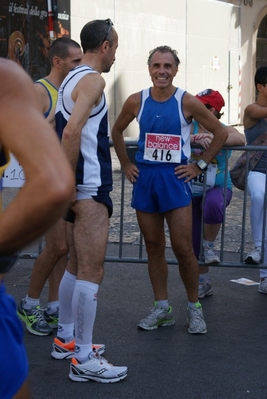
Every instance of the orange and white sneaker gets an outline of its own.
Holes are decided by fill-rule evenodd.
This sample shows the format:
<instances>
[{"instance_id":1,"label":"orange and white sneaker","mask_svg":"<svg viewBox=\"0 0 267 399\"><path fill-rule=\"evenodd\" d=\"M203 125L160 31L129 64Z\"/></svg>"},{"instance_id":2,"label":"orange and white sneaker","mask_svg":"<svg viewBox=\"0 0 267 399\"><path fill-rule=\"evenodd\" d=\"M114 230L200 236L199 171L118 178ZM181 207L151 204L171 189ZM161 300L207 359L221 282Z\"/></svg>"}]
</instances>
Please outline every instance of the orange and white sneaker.
<instances>
[{"instance_id":1,"label":"orange and white sneaker","mask_svg":"<svg viewBox=\"0 0 267 399\"><path fill-rule=\"evenodd\" d=\"M51 353L51 356L55 359L59 360L68 359L73 357L75 352L75 339L74 339L69 342L65 343L64 339L56 337L53 342L53 349ZM106 348L104 344L93 344L93 350L94 352L99 354L100 355L104 352Z\"/></svg>"},{"instance_id":2,"label":"orange and white sneaker","mask_svg":"<svg viewBox=\"0 0 267 399\"><path fill-rule=\"evenodd\" d=\"M89 355L88 360L84 363L79 362L74 356L71 361L70 368L69 378L73 381L80 382L84 382L92 380L97 382L106 383L113 383L118 382L122 380L126 377L128 372L128 368L124 366L114 366L111 364L104 358L97 353L93 352Z\"/></svg>"}]
</instances>

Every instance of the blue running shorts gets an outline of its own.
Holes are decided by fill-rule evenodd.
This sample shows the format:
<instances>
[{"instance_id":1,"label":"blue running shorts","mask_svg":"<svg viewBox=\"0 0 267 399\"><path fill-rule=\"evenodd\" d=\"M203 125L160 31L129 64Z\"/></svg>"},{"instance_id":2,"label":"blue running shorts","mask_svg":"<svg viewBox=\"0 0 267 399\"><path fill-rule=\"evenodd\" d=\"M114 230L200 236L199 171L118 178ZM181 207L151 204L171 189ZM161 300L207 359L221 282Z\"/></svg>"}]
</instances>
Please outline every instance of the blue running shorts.
<instances>
[{"instance_id":1,"label":"blue running shorts","mask_svg":"<svg viewBox=\"0 0 267 399\"><path fill-rule=\"evenodd\" d=\"M137 166L139 170L139 176L133 185L133 189L131 206L137 210L150 213L162 213L173 209L185 207L191 203L192 197L191 187L190 183L184 183L184 179L179 179L174 173L174 168L179 165L173 164L159 164L151 165L138 163Z\"/></svg>"},{"instance_id":2,"label":"blue running shorts","mask_svg":"<svg viewBox=\"0 0 267 399\"><path fill-rule=\"evenodd\" d=\"M23 384L28 376L28 363L26 351L23 340L23 329L22 324L16 313L16 303L12 296L6 293L4 284L0 280L0 354L1 352L0 360L0 399L9 399L14 396Z\"/></svg>"}]
</instances>

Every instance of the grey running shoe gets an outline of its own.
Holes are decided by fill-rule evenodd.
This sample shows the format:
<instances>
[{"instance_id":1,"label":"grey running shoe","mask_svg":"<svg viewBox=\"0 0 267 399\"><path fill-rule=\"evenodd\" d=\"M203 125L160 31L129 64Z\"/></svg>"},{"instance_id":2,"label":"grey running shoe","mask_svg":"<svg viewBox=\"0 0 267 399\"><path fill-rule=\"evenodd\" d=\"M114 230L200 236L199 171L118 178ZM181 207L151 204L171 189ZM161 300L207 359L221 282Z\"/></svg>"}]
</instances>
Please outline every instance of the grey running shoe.
<instances>
[{"instance_id":1,"label":"grey running shoe","mask_svg":"<svg viewBox=\"0 0 267 399\"><path fill-rule=\"evenodd\" d=\"M24 303L23 299L18 306L17 310L17 314L21 321L25 324L28 331L34 335L43 336L51 335L53 331L52 329L46 321L43 314L43 311L40 306L33 307L30 309L24 309L23 306L23 301Z\"/></svg>"},{"instance_id":2,"label":"grey running shoe","mask_svg":"<svg viewBox=\"0 0 267 399\"><path fill-rule=\"evenodd\" d=\"M213 291L210 282L206 281L201 281L203 282L199 282L198 291L198 298L204 298L205 296L209 296L213 295Z\"/></svg>"},{"instance_id":3,"label":"grey running shoe","mask_svg":"<svg viewBox=\"0 0 267 399\"><path fill-rule=\"evenodd\" d=\"M219 257L213 250L214 249L208 248L204 248L203 255L205 263L205 264L209 264L220 263L221 261Z\"/></svg>"},{"instance_id":4,"label":"grey running shoe","mask_svg":"<svg viewBox=\"0 0 267 399\"><path fill-rule=\"evenodd\" d=\"M47 312L47 309L44 309L44 317L46 321L52 329L54 329L58 327L58 309L53 313L52 314Z\"/></svg>"},{"instance_id":5,"label":"grey running shoe","mask_svg":"<svg viewBox=\"0 0 267 399\"><path fill-rule=\"evenodd\" d=\"M261 260L261 247L256 247L252 252L248 253L244 261L244 263L251 264L259 264Z\"/></svg>"},{"instance_id":6,"label":"grey running shoe","mask_svg":"<svg viewBox=\"0 0 267 399\"><path fill-rule=\"evenodd\" d=\"M188 306L187 313L187 320L189 324L188 332L192 334L205 334L207 331L207 327L204 318L201 304L199 302L196 307L190 308Z\"/></svg>"},{"instance_id":7,"label":"grey running shoe","mask_svg":"<svg viewBox=\"0 0 267 399\"><path fill-rule=\"evenodd\" d=\"M88 361L84 363L80 363L77 359L73 357L71 362L70 369L69 378L74 381L80 382L84 382L92 380L97 382L106 383L113 383L118 382L122 380L126 377L128 372L128 368L123 366L120 367L114 366L108 362L105 358L94 352L89 355Z\"/></svg>"},{"instance_id":8,"label":"grey running shoe","mask_svg":"<svg viewBox=\"0 0 267 399\"><path fill-rule=\"evenodd\" d=\"M156 329L160 326L169 326L175 324L175 321L173 317L172 310L172 306L167 309L165 309L161 308L157 302L155 302L153 307L147 317L143 319L138 323L138 327L139 327L146 330L152 330Z\"/></svg>"},{"instance_id":9,"label":"grey running shoe","mask_svg":"<svg viewBox=\"0 0 267 399\"><path fill-rule=\"evenodd\" d=\"M265 278L261 281L260 282L260 283L258 287L258 292L265 294L267 294L267 278Z\"/></svg>"}]
</instances>

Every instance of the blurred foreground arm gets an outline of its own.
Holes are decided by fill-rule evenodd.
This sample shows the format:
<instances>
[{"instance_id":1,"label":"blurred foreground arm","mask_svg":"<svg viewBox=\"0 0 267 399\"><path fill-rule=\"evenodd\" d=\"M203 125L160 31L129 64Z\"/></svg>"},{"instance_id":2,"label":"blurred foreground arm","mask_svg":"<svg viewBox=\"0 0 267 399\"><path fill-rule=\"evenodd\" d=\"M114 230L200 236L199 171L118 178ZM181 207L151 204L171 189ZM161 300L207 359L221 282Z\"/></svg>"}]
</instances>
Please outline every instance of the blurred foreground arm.
<instances>
[{"instance_id":1,"label":"blurred foreground arm","mask_svg":"<svg viewBox=\"0 0 267 399\"><path fill-rule=\"evenodd\" d=\"M25 184L14 199L0 216L0 253L11 253L20 249L28 243L40 236L66 211L74 186L74 178L68 161L62 150L58 139L52 128L44 118L37 106L38 100L31 79L23 70L12 61L0 59L0 75L1 79L0 98L0 144L11 151L23 167L26 179Z\"/></svg>"}]
</instances>

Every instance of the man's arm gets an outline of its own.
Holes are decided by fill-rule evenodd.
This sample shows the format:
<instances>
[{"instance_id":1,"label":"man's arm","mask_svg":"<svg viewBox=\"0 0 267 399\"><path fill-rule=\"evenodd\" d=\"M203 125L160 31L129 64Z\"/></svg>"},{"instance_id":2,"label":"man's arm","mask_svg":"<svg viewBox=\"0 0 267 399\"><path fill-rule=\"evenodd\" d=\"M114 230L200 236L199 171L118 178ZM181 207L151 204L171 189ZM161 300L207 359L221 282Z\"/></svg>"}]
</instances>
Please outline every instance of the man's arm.
<instances>
[{"instance_id":1,"label":"man's arm","mask_svg":"<svg viewBox=\"0 0 267 399\"><path fill-rule=\"evenodd\" d=\"M38 108L38 99L31 80L21 67L17 66L14 62L2 59L0 63L1 86L0 91L0 141L2 145L11 151L21 164L24 170L26 180L24 185L13 200L0 216L0 253L11 253L18 250L44 233L65 211L74 186L74 178L67 160L60 146L58 139L53 130L46 121Z\"/></svg>"},{"instance_id":2,"label":"man's arm","mask_svg":"<svg viewBox=\"0 0 267 399\"><path fill-rule=\"evenodd\" d=\"M95 106L99 103L105 86L105 82L101 75L93 73L95 74L88 74L81 79L72 93L72 98L75 104L68 122L64 129L62 137L62 146L72 167L73 172L75 173L79 155L80 148L81 132L88 119L93 108Z\"/></svg>"},{"instance_id":3,"label":"man's arm","mask_svg":"<svg viewBox=\"0 0 267 399\"><path fill-rule=\"evenodd\" d=\"M133 120L136 116L140 106L140 93L135 93L130 96L125 102L119 115L113 127L112 132L112 138L115 150L119 160L122 168L125 174L129 181L133 183L138 176L139 172L137 167L131 163L127 153L126 148L124 141L123 132Z\"/></svg>"},{"instance_id":4,"label":"man's arm","mask_svg":"<svg viewBox=\"0 0 267 399\"><path fill-rule=\"evenodd\" d=\"M225 143L228 137L229 133L229 127L223 126L219 120L196 98L192 95L188 93L185 93L183 101L183 108L185 117L189 120L193 118L197 121L209 131L213 133L213 139L211 143L208 148L203 155L202 158L207 164L209 164ZM185 182L187 182L198 175L202 172L200 168L196 164L192 164L177 166L175 174L180 178L185 178Z\"/></svg>"},{"instance_id":5,"label":"man's arm","mask_svg":"<svg viewBox=\"0 0 267 399\"><path fill-rule=\"evenodd\" d=\"M240 133L236 128L229 126L228 129L228 137L224 145L227 146L241 146L245 145L246 142L244 134Z\"/></svg>"}]
</instances>

